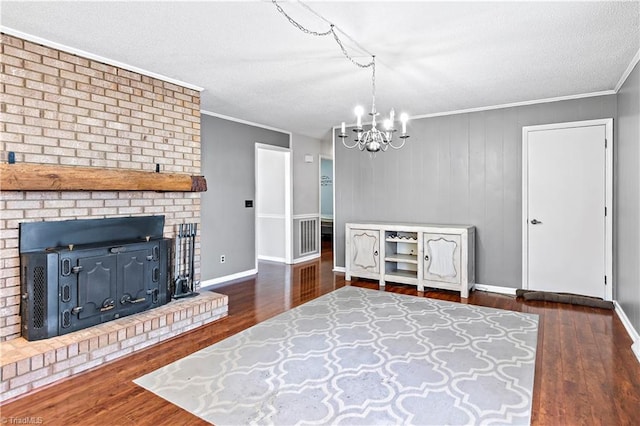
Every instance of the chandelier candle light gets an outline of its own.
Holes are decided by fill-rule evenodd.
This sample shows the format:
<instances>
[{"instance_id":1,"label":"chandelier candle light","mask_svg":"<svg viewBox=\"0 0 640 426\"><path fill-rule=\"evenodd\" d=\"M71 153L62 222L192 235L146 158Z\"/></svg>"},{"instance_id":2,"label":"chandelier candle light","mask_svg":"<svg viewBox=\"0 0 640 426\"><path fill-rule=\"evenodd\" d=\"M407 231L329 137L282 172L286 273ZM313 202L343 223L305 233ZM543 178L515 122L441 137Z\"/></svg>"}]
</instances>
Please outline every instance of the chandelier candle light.
<instances>
[{"instance_id":1,"label":"chandelier candle light","mask_svg":"<svg viewBox=\"0 0 640 426\"><path fill-rule=\"evenodd\" d=\"M276 1L272 0L272 2L280 13L284 15L290 23L303 32L315 36L325 36L332 35L336 42L342 50L343 55L359 68L372 68L372 106L370 114L372 116L371 127L365 131L362 124L362 118L364 111L361 106L356 107L355 111L356 117L356 126L352 131L356 133L354 145L349 145L346 141L347 137L345 121L341 125L341 133L337 135L342 139L344 147L351 149L357 147L361 151L367 150L373 156L380 151L385 151L390 147L395 149L399 149L403 147L406 140L409 136L407 130L408 115L405 113L400 114L400 119L402 126L402 134L398 137L402 140L397 144L393 144L393 136L396 131L395 127L395 111L391 108L389 118L384 120L383 124L384 130L382 131L377 128L377 123L376 118L379 114L376 110L375 102L376 88L376 72L375 55L372 55L372 59L369 63L363 64L356 61L348 53L336 32L335 25L326 20L323 16L322 19L330 24L330 30L323 32L317 32L311 31L305 28L288 15ZM309 7L300 2L306 8L311 10ZM319 16L316 12L312 11L315 14Z\"/></svg>"}]
</instances>

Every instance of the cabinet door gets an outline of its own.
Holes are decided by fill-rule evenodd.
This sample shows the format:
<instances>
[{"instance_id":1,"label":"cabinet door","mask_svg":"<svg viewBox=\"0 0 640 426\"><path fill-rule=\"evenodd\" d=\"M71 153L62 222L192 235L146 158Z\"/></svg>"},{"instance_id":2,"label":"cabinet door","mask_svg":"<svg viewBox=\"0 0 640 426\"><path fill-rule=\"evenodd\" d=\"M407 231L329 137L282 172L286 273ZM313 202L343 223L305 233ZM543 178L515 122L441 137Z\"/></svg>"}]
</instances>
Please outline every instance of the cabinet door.
<instances>
[{"instance_id":1,"label":"cabinet door","mask_svg":"<svg viewBox=\"0 0 640 426\"><path fill-rule=\"evenodd\" d=\"M376 230L372 230L350 229L351 252L350 265L351 273L355 274L360 273L379 274L380 270L379 255L380 231Z\"/></svg>"},{"instance_id":2,"label":"cabinet door","mask_svg":"<svg viewBox=\"0 0 640 426\"><path fill-rule=\"evenodd\" d=\"M460 235L438 234L425 233L423 238L424 246L424 256L423 263L424 279L429 280L457 284L461 283L461 258Z\"/></svg>"}]
</instances>

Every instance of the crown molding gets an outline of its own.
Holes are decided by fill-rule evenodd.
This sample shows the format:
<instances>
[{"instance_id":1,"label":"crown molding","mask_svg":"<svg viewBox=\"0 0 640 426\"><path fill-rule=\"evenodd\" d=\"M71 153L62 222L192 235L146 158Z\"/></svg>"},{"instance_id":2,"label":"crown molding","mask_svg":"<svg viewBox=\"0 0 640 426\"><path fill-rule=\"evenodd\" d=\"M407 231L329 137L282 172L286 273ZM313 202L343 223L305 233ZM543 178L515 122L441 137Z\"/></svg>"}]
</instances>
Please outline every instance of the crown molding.
<instances>
[{"instance_id":1,"label":"crown molding","mask_svg":"<svg viewBox=\"0 0 640 426\"><path fill-rule=\"evenodd\" d=\"M160 80L196 91L203 92L204 88L176 79L153 72L111 59L75 48L43 38L26 33L4 26L0 25L0 32L26 40L38 44L63 51L92 60L110 65Z\"/></svg>"},{"instance_id":2,"label":"crown molding","mask_svg":"<svg viewBox=\"0 0 640 426\"><path fill-rule=\"evenodd\" d=\"M221 114L205 110L200 110L200 113L206 115L226 120L248 125L261 128L286 134L291 138L292 136L292 132L282 129L242 119Z\"/></svg>"},{"instance_id":3,"label":"crown molding","mask_svg":"<svg viewBox=\"0 0 640 426\"><path fill-rule=\"evenodd\" d=\"M595 92L557 97L518 102L465 109L429 114L418 115L408 117L412 119L429 118L443 116L486 111L507 108L509 108L555 102L601 96L617 94L614 90L607 90L605 91Z\"/></svg>"},{"instance_id":4,"label":"crown molding","mask_svg":"<svg viewBox=\"0 0 640 426\"><path fill-rule=\"evenodd\" d=\"M607 90L605 91L595 92L580 94L526 101L504 104L493 105L459 110L455 110L442 112L409 116L410 120L445 116L485 111L531 105L555 102L593 97L617 94L616 90ZM340 128L342 125L336 125L331 128L335 131ZM355 126L355 123L351 124L346 124L347 127Z\"/></svg>"},{"instance_id":5,"label":"crown molding","mask_svg":"<svg viewBox=\"0 0 640 426\"><path fill-rule=\"evenodd\" d=\"M625 71L622 75L617 84L615 87L615 92L618 93L623 84L624 84L636 65L640 60L640 48L638 51L632 59L630 63Z\"/></svg>"}]
</instances>

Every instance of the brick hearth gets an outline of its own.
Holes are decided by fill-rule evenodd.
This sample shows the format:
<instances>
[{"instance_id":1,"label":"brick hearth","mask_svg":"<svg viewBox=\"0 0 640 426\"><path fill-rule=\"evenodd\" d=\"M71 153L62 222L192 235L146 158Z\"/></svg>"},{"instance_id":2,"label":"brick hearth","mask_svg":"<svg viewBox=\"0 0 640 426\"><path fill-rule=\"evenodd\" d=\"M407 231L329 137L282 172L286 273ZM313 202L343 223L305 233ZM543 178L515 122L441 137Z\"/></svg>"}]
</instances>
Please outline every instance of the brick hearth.
<instances>
[{"instance_id":1,"label":"brick hearth","mask_svg":"<svg viewBox=\"0 0 640 426\"><path fill-rule=\"evenodd\" d=\"M101 324L91 328L48 339L30 342L22 338L2 342L0 397L0 401L5 401L40 387L47 385L124 356L226 316L228 312L228 296L210 292L203 292L196 297L176 300L155 309Z\"/></svg>"}]
</instances>

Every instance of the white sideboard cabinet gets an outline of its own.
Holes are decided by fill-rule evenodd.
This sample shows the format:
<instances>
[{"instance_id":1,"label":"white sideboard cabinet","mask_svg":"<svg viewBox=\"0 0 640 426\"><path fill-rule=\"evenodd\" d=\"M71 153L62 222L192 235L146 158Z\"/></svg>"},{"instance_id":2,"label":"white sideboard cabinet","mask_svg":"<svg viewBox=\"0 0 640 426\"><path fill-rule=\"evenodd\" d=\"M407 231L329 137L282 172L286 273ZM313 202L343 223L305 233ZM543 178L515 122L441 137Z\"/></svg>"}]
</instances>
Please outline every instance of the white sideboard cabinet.
<instances>
[{"instance_id":1,"label":"white sideboard cabinet","mask_svg":"<svg viewBox=\"0 0 640 426\"><path fill-rule=\"evenodd\" d=\"M414 285L421 291L426 287L437 288L459 291L462 298L468 298L469 291L475 282L475 228L470 226L418 224L364 223L347 223L345 235L346 249L346 269L345 280L350 281L352 277L368 278L378 280L380 286L384 288L386 281Z\"/></svg>"}]
</instances>

